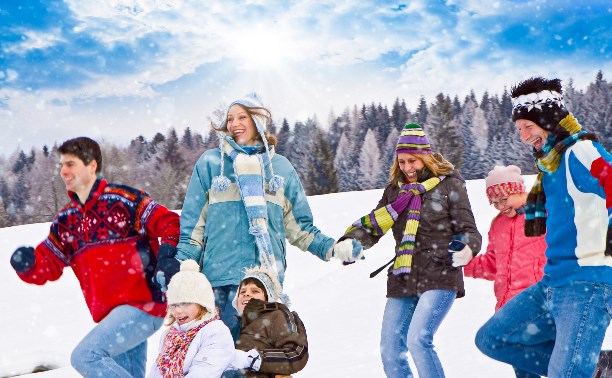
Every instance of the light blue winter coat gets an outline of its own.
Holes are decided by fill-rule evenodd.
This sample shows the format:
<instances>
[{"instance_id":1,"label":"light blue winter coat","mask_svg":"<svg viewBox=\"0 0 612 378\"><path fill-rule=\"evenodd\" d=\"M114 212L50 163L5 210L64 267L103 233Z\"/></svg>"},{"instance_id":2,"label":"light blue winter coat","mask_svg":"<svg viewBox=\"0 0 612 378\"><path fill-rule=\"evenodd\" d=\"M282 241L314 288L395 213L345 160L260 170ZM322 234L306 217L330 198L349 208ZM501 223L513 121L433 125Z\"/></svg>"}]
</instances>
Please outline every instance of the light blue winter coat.
<instances>
[{"instance_id":1,"label":"light blue winter coat","mask_svg":"<svg viewBox=\"0 0 612 378\"><path fill-rule=\"evenodd\" d=\"M224 155L224 175L232 181L228 189L220 192L210 191L212 179L220 174L221 151L217 148L205 151L195 164L183 205L180 221L180 237L177 256L178 260L193 259L199 262L203 272L213 287L228 285L238 285L244 273L244 268L259 265L258 252L254 237L249 232L248 220L244 204L241 199L232 162L228 156ZM303 188L296 171L289 161L283 155L273 154L271 161L274 174L284 177L284 186L275 193L269 192L266 184L266 199L268 211L268 228L281 282L286 268L286 240L302 250L308 251L323 260L329 260L334 240L320 232L313 224L313 217ZM271 176L268 166L266 172L268 182Z\"/></svg>"}]
</instances>

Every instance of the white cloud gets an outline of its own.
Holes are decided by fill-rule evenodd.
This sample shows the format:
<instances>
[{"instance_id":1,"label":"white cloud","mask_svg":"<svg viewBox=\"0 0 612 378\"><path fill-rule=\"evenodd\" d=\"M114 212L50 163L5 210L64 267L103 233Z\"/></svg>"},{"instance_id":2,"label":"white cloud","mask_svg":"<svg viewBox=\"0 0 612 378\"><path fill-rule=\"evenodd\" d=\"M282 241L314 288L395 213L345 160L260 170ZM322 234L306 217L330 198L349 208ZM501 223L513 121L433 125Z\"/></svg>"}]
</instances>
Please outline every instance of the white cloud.
<instances>
[{"instance_id":1,"label":"white cloud","mask_svg":"<svg viewBox=\"0 0 612 378\"><path fill-rule=\"evenodd\" d=\"M404 8L372 2L330 2L315 0L292 2L263 0L244 2L181 0L172 1L150 0L66 0L76 24L73 31L96 39L110 51L119 44L133 48L139 66L131 73L107 75L82 68L89 80L78 87L30 92L11 92L8 97L8 110L0 115L0 124L12 126L11 136L24 143L60 135L59 140L79 126L88 133L113 134L127 139L165 129L162 125L182 127L187 124L206 133L206 118L218 104L251 91L260 92L271 107L275 118L287 117L290 123L317 114L323 125L331 108L339 115L345 107L374 102L390 106L396 97L405 99L413 111L421 94L431 102L437 93L464 96L473 88L479 96L482 92L501 93L503 87L532 74L575 79L576 87L583 88L595 75L592 64L570 59L542 60L537 52L500 51L493 37L506 26L505 21L493 22L495 15L507 12L512 3L508 1L456 0L446 2L457 7L452 12L440 4L436 10L425 0L407 2ZM56 30L45 34L29 32L29 38L13 48L21 52L62 42ZM104 51L83 51L78 53L95 55L98 67L116 64L116 57L105 55ZM18 82L20 78L15 68L4 70L3 82ZM145 52L137 51L145 37L154 46ZM609 62L600 69L611 71ZM483 21L491 23L483 31ZM67 105L55 106L56 100ZM383 60L388 53L393 60ZM399 63L397 56L407 56ZM34 124L35 130L24 132Z\"/></svg>"},{"instance_id":2,"label":"white cloud","mask_svg":"<svg viewBox=\"0 0 612 378\"><path fill-rule=\"evenodd\" d=\"M60 29L55 29L48 32L43 32L24 29L19 31L22 33L22 42L6 46L4 50L6 53L22 55L32 50L49 48L59 43L64 41L60 36Z\"/></svg>"}]
</instances>

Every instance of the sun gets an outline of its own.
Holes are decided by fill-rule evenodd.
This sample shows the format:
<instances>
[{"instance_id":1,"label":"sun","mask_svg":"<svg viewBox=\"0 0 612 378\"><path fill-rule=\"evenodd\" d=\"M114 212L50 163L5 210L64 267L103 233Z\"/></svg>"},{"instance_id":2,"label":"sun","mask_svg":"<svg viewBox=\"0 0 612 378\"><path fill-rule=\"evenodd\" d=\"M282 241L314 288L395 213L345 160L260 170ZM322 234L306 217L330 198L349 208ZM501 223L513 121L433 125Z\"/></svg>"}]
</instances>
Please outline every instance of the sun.
<instances>
[{"instance_id":1,"label":"sun","mask_svg":"<svg viewBox=\"0 0 612 378\"><path fill-rule=\"evenodd\" d=\"M297 56L295 51L295 45L291 40L290 34L285 30L274 29L267 27L256 27L245 30L234 38L231 45L230 54L239 61L240 68L248 70L278 69L294 60Z\"/></svg>"}]
</instances>

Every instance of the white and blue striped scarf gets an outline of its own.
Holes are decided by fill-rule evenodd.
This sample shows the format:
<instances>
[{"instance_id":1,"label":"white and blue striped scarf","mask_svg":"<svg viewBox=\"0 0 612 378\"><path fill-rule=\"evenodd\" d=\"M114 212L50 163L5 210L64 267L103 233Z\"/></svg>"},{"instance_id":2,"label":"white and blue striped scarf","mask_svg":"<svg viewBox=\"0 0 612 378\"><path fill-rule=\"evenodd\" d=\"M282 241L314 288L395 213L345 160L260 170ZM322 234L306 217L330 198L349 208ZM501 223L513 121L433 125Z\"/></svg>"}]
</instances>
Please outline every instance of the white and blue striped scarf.
<instances>
[{"instance_id":1,"label":"white and blue striped scarf","mask_svg":"<svg viewBox=\"0 0 612 378\"><path fill-rule=\"evenodd\" d=\"M266 166L271 163L270 158L274 152L273 147L269 147L269 153L265 153L262 146L259 153L248 154L243 151L251 148L237 146L232 138L225 138L225 143L221 142L222 154L229 156L232 161L240 194L245 207L249 223L249 233L254 236L259 253L260 265L271 267L274 271L278 272L268 229L268 215L265 197L265 188ZM223 175L223 162L221 168L221 175L213 178L212 191L224 191L229 184L229 179ZM274 176L270 184L270 190L275 191L283 186L282 176Z\"/></svg>"}]
</instances>

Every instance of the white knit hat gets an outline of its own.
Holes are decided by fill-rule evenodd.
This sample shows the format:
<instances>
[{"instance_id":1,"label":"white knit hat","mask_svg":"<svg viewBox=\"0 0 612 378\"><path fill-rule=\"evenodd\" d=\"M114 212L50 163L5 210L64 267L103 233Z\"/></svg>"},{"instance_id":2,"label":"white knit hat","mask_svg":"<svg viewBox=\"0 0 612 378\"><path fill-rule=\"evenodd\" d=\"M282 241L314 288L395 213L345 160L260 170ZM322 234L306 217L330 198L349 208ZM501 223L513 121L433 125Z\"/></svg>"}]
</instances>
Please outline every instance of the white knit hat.
<instances>
[{"instance_id":1,"label":"white knit hat","mask_svg":"<svg viewBox=\"0 0 612 378\"><path fill-rule=\"evenodd\" d=\"M249 278L253 278L261 282L265 289L268 301L269 302L280 302L288 306L290 305L289 297L282 292L282 287L277 277L277 275L273 270L266 266L260 266L247 269L234 299L231 304L238 310L237 303L240 287L244 281Z\"/></svg>"},{"instance_id":2,"label":"white knit hat","mask_svg":"<svg viewBox=\"0 0 612 378\"><path fill-rule=\"evenodd\" d=\"M512 194L519 193L524 193L526 190L520 168L515 165L511 165L507 166L495 166L493 170L490 171L485 179L486 187L486 193L490 202L496 198L506 197Z\"/></svg>"},{"instance_id":3,"label":"white knit hat","mask_svg":"<svg viewBox=\"0 0 612 378\"><path fill-rule=\"evenodd\" d=\"M215 315L215 303L213 290L211 285L204 274L200 272L199 264L194 260L184 260L180 266L180 271L175 274L171 279L168 285L167 296L167 301L168 305L183 303L194 303L199 304L205 308L209 314Z\"/></svg>"}]
</instances>

